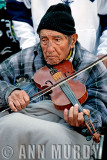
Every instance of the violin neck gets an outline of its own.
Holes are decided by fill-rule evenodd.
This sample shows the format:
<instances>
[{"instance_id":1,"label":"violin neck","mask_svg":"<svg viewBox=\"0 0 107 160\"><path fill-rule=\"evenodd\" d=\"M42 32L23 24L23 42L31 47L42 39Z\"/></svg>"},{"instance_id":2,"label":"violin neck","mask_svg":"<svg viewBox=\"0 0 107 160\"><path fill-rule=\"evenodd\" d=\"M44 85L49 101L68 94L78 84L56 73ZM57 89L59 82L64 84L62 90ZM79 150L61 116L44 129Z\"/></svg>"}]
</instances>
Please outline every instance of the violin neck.
<instances>
[{"instance_id":1,"label":"violin neck","mask_svg":"<svg viewBox=\"0 0 107 160\"><path fill-rule=\"evenodd\" d=\"M81 111L82 113L83 109L81 105L78 100L74 94L72 90L69 86L67 82L62 83L61 85L59 85L61 89L67 97L73 106L76 104L78 104L79 108L78 109L80 113Z\"/></svg>"}]
</instances>

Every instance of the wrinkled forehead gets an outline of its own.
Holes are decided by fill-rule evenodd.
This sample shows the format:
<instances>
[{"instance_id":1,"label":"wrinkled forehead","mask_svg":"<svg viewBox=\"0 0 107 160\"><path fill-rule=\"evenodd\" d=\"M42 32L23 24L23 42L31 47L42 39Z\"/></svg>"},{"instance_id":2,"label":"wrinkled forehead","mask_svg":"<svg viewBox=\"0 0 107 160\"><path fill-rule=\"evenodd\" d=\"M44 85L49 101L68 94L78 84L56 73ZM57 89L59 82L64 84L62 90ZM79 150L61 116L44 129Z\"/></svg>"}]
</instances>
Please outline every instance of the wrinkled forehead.
<instances>
[{"instance_id":1,"label":"wrinkled forehead","mask_svg":"<svg viewBox=\"0 0 107 160\"><path fill-rule=\"evenodd\" d=\"M64 34L53 30L43 29L40 31L40 38L43 37L50 36L51 37L55 37L53 36L57 37L61 37L66 36Z\"/></svg>"}]
</instances>

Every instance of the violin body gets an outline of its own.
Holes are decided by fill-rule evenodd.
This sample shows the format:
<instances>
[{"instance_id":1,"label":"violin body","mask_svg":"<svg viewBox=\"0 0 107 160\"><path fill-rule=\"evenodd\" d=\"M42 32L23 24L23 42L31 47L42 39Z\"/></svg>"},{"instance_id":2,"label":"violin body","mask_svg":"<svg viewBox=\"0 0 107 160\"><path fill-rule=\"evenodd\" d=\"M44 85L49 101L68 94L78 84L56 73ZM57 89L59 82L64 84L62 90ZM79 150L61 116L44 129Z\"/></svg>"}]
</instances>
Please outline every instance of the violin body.
<instances>
[{"instance_id":1,"label":"violin body","mask_svg":"<svg viewBox=\"0 0 107 160\"><path fill-rule=\"evenodd\" d=\"M46 66L40 69L35 73L33 78L37 87L42 90L56 83L56 82L53 78L48 67ZM65 94L61 89L60 86L58 86L51 90L50 95L52 101L56 109L60 110L64 110L65 108L69 109L72 105L71 103ZM79 81L75 81L72 79L71 79L67 81L67 82L69 86L75 95L78 100L80 104L83 104L86 100L88 96L86 89L86 87ZM70 76L71 74L75 72L73 68L72 63L67 60L62 63L52 67L55 68L59 71L57 72L61 72L63 76L63 78Z\"/></svg>"}]
</instances>

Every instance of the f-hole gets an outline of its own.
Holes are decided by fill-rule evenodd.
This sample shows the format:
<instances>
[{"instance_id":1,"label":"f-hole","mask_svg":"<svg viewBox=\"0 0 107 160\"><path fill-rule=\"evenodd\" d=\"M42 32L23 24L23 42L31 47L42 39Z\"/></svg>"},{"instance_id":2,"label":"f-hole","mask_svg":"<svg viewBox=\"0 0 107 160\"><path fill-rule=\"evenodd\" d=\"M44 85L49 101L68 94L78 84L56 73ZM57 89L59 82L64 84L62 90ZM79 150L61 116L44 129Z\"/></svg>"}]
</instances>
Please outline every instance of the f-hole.
<instances>
[{"instance_id":1,"label":"f-hole","mask_svg":"<svg viewBox=\"0 0 107 160\"><path fill-rule=\"evenodd\" d=\"M70 72L65 72L64 74L66 78L67 77L67 73L68 73L68 76Z\"/></svg>"},{"instance_id":2,"label":"f-hole","mask_svg":"<svg viewBox=\"0 0 107 160\"><path fill-rule=\"evenodd\" d=\"M52 85L54 84L49 80L48 80L44 83L46 84L50 83Z\"/></svg>"}]
</instances>

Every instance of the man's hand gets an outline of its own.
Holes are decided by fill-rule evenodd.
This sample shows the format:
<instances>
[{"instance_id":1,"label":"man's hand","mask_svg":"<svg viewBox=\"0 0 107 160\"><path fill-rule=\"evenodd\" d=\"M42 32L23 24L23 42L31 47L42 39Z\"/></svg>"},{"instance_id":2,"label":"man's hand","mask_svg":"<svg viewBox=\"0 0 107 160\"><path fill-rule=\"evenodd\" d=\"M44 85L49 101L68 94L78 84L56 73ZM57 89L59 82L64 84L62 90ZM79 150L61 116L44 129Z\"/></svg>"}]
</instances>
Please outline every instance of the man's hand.
<instances>
[{"instance_id":1,"label":"man's hand","mask_svg":"<svg viewBox=\"0 0 107 160\"><path fill-rule=\"evenodd\" d=\"M107 69L107 57L106 59L102 61L106 67ZM98 55L98 58L100 58L104 56L105 55Z\"/></svg>"},{"instance_id":2,"label":"man's hand","mask_svg":"<svg viewBox=\"0 0 107 160\"><path fill-rule=\"evenodd\" d=\"M70 108L68 112L68 109L65 109L64 112L64 118L66 122L70 125L77 127L80 127L85 125L84 119L83 115L86 114L89 118L90 116L90 111L86 109L83 109L83 112L78 112L78 104L75 104L75 106Z\"/></svg>"},{"instance_id":3,"label":"man's hand","mask_svg":"<svg viewBox=\"0 0 107 160\"><path fill-rule=\"evenodd\" d=\"M8 99L8 103L10 107L13 111L18 111L19 110L20 111L25 108L27 108L25 107L29 104L30 100L29 96L27 94L24 90L15 90L9 95Z\"/></svg>"}]
</instances>

